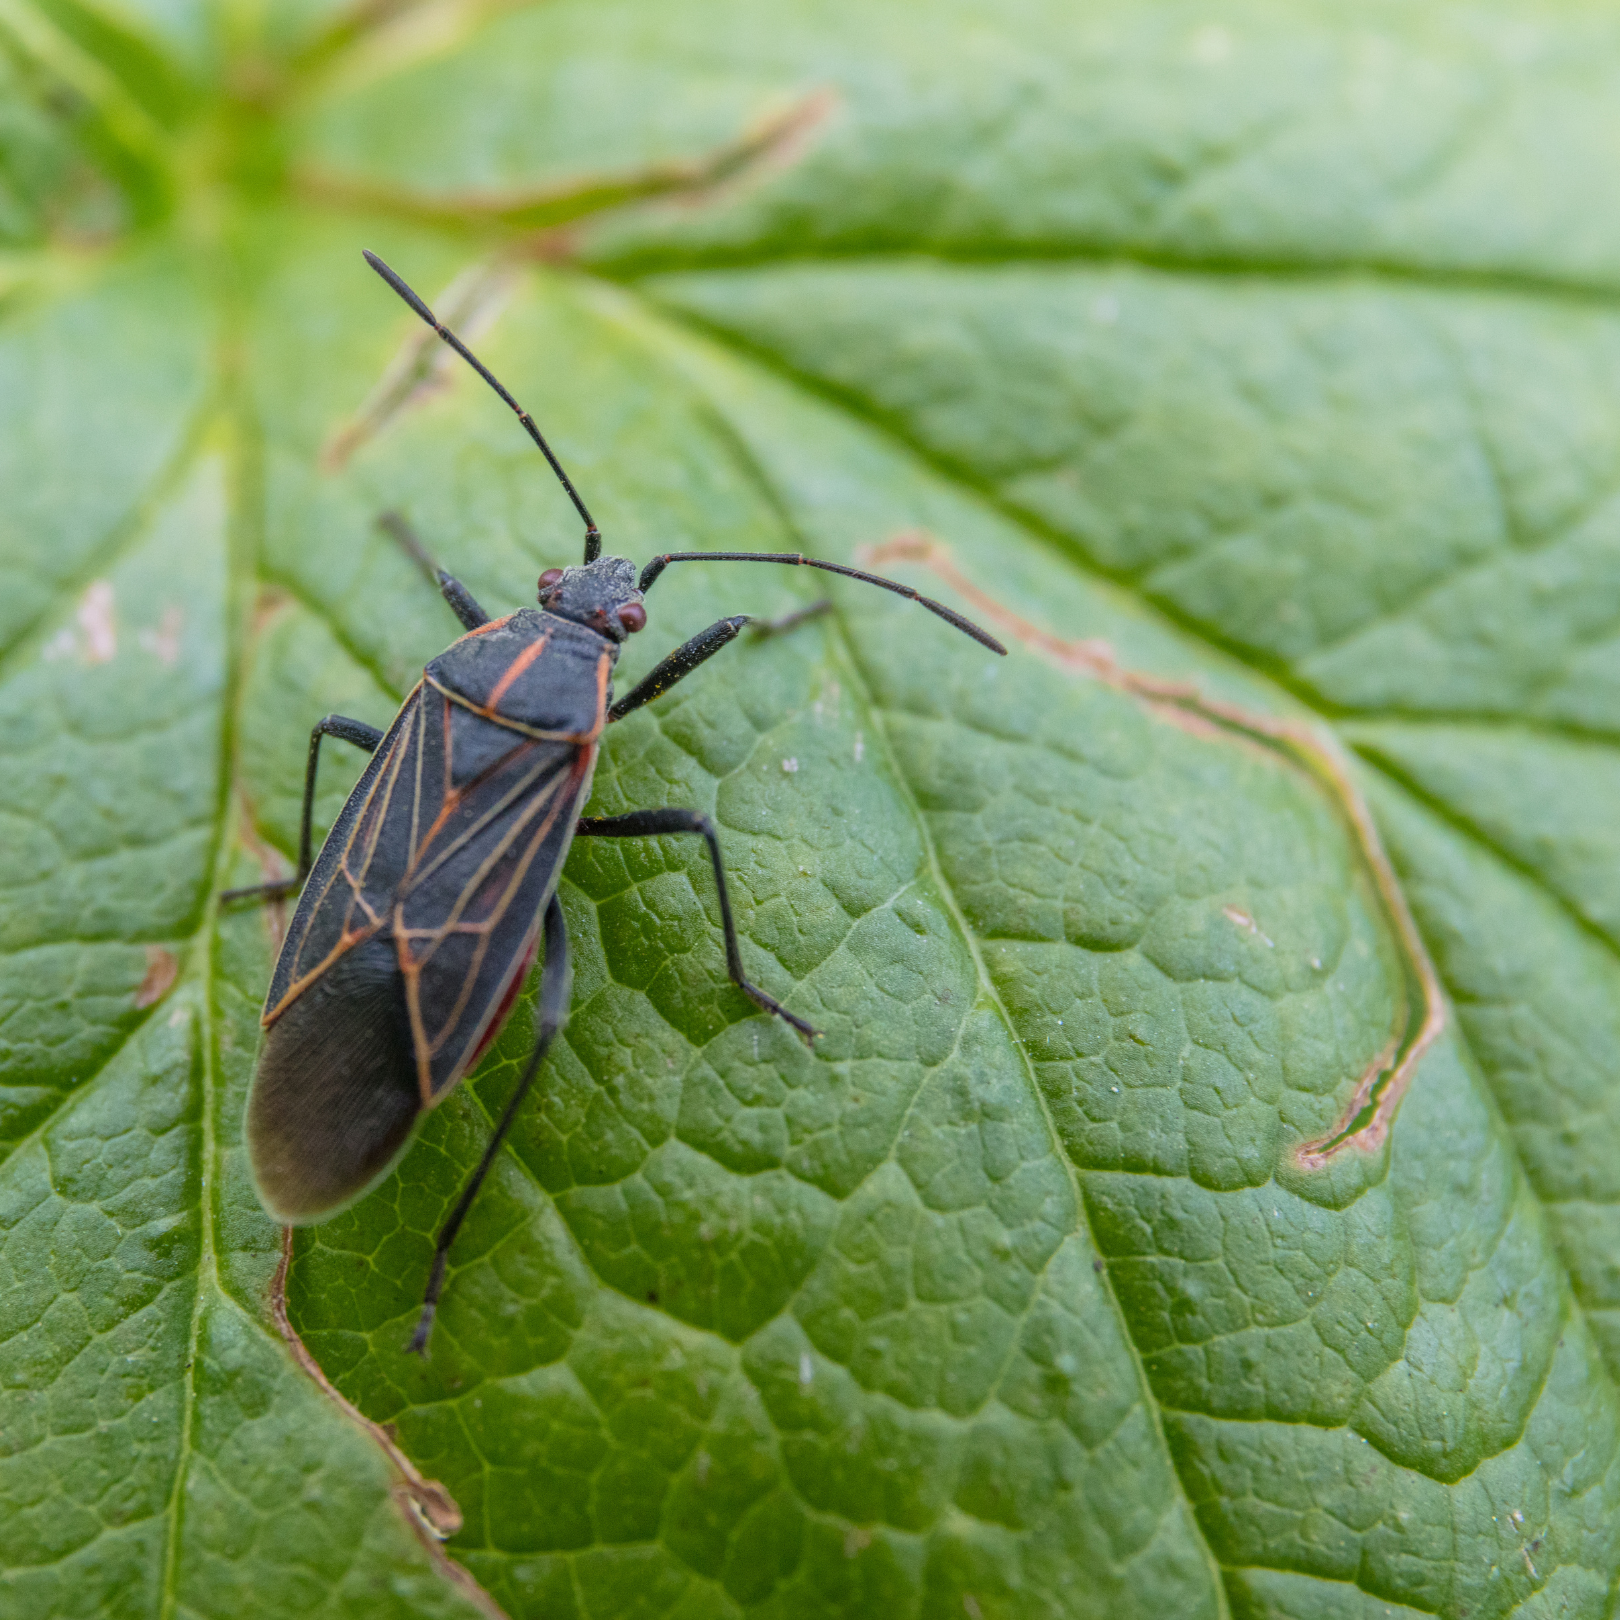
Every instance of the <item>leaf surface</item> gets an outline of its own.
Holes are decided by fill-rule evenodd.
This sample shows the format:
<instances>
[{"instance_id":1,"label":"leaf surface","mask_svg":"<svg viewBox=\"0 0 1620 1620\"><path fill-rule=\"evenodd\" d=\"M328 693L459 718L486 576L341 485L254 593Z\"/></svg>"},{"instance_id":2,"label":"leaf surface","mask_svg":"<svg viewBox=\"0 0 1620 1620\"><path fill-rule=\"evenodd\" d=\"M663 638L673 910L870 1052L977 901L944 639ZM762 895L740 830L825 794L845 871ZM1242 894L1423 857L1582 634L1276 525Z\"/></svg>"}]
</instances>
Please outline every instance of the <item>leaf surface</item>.
<instances>
[{"instance_id":1,"label":"leaf surface","mask_svg":"<svg viewBox=\"0 0 1620 1620\"><path fill-rule=\"evenodd\" d=\"M0 724L6 903L0 915L0 1582L19 1614L620 1616L1609 1616L1620 1576L1620 1226L1617 494L1620 228L1598 202L1613 146L1620 26L1602 7L1122 7L686 3L522 6L0 9ZM828 617L736 647L608 736L590 811L680 804L719 824L749 973L825 1032L812 1054L727 983L712 875L689 839L579 842L562 879L576 971L570 1024L456 1246L430 1363L404 1355L434 1239L528 1052L526 1010L375 1193L293 1243L284 1306L326 1389L277 1331L279 1235L252 1195L240 1125L279 918L218 897L288 867L310 724L332 711L383 725L454 622L374 520L397 509L492 612L529 602L538 570L577 560L576 520L508 414L368 274L362 245L406 273L532 410L622 554L717 548L863 557L988 622L1012 647L1003 663L896 598L835 580ZM822 584L778 569L687 566L662 576L619 688L716 617L802 607ZM360 764L330 743L315 807L328 826Z\"/></svg>"}]
</instances>

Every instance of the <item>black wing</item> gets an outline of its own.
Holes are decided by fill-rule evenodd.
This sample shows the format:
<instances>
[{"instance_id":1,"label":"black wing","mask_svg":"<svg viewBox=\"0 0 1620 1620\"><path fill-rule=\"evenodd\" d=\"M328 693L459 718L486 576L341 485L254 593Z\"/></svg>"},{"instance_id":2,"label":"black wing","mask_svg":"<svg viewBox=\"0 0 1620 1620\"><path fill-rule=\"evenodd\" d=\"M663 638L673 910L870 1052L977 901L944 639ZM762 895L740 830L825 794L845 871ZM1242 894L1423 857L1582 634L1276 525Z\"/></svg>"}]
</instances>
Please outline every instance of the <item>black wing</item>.
<instances>
[{"instance_id":1,"label":"black wing","mask_svg":"<svg viewBox=\"0 0 1620 1620\"><path fill-rule=\"evenodd\" d=\"M594 769L595 745L530 739L481 717L420 685L403 706L346 805L310 875L277 964L264 1014L266 1037L249 1104L248 1137L254 1172L267 1206L288 1220L321 1218L358 1195L385 1172L406 1142L418 1113L441 1099L469 1067L503 1014L533 952L540 918L556 883Z\"/></svg>"}]
</instances>

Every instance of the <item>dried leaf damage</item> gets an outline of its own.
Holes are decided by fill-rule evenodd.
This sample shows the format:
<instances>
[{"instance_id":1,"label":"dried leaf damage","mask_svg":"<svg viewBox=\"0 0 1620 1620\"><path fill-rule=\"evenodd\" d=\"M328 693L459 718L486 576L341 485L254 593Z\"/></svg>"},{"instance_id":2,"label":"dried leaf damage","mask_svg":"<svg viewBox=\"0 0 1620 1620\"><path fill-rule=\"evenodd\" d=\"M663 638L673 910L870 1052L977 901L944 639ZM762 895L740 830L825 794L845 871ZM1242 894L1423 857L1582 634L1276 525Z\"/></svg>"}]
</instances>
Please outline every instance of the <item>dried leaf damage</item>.
<instances>
[{"instance_id":1,"label":"dried leaf damage","mask_svg":"<svg viewBox=\"0 0 1620 1620\"><path fill-rule=\"evenodd\" d=\"M293 1228L284 1228L281 1257L270 1285L268 1302L273 1323L297 1363L337 1408L380 1447L397 1476L392 1494L404 1517L444 1577L455 1585L492 1620L506 1620L505 1613L462 1565L447 1557L439 1544L461 1530L463 1519L459 1506L441 1482L425 1478L402 1451L387 1428L368 1419L345 1398L328 1379L291 1324L286 1309L285 1283L292 1253Z\"/></svg>"},{"instance_id":2,"label":"dried leaf damage","mask_svg":"<svg viewBox=\"0 0 1620 1620\"><path fill-rule=\"evenodd\" d=\"M1332 1131L1294 1147L1291 1154L1301 1169L1319 1170L1347 1151L1376 1152L1384 1145L1401 1100L1422 1057L1446 1027L1446 1009L1440 983L1364 799L1335 743L1306 723L1287 720L1208 697L1191 684L1165 680L1124 669L1105 640L1065 640L1035 626L969 580L956 567L949 548L926 533L911 530L861 552L872 568L904 561L926 567L993 624L1061 670L1099 680L1141 700L1158 716L1192 731L1256 747L1272 759L1300 769L1338 810L1377 892L1406 970L1397 1027L1387 1044L1358 1077L1346 1106ZM1228 907L1228 920L1258 935L1253 919Z\"/></svg>"}]
</instances>

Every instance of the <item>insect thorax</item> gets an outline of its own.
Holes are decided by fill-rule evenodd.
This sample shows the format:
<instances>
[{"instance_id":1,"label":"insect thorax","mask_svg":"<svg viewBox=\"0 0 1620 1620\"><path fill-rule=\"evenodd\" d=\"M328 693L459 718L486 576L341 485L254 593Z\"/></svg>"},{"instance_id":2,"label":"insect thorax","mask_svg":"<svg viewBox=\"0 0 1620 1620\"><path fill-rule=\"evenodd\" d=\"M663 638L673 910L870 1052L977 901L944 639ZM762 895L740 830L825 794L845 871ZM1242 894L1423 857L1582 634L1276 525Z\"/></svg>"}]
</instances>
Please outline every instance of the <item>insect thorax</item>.
<instances>
[{"instance_id":1,"label":"insect thorax","mask_svg":"<svg viewBox=\"0 0 1620 1620\"><path fill-rule=\"evenodd\" d=\"M524 609L465 635L425 667L426 683L481 718L525 733L586 740L601 732L611 691L611 677L620 649L617 643L576 622L542 610Z\"/></svg>"}]
</instances>

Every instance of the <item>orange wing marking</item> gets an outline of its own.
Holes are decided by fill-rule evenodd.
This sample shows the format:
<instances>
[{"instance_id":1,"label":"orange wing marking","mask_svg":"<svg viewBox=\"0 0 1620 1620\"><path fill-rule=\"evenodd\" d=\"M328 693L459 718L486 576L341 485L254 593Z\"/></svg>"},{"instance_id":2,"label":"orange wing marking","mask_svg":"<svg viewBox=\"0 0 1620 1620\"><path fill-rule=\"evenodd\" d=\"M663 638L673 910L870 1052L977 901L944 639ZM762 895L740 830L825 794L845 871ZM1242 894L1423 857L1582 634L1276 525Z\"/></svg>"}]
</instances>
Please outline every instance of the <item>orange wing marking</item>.
<instances>
[{"instance_id":1,"label":"orange wing marking","mask_svg":"<svg viewBox=\"0 0 1620 1620\"><path fill-rule=\"evenodd\" d=\"M402 768L405 750L412 739L408 732L402 732L391 751L388 763L361 813L357 817L344 850L340 867L357 898L363 890L365 877L375 856L377 844L386 821ZM422 707L419 703L410 726L417 734L414 739L419 756L421 745ZM358 870L350 863L357 843L361 843Z\"/></svg>"},{"instance_id":2,"label":"orange wing marking","mask_svg":"<svg viewBox=\"0 0 1620 1620\"><path fill-rule=\"evenodd\" d=\"M614 659L605 649L599 656L597 671L597 705L596 720L590 733L580 740L593 743L600 737L606 726Z\"/></svg>"},{"instance_id":3,"label":"orange wing marking","mask_svg":"<svg viewBox=\"0 0 1620 1620\"><path fill-rule=\"evenodd\" d=\"M459 793L454 784L453 739L454 735L452 710L449 701L444 699L442 721L443 729L443 774L441 804L449 801ZM415 861L417 849L413 841L411 857Z\"/></svg>"},{"instance_id":4,"label":"orange wing marking","mask_svg":"<svg viewBox=\"0 0 1620 1620\"><path fill-rule=\"evenodd\" d=\"M414 864L408 868L400 883L399 892L404 895L419 887L423 881L487 827L491 821L504 814L516 800L529 793L535 781L554 762L542 759L481 816L442 848L435 851L432 845L463 798L459 792L443 807L424 840L421 854L427 857L425 865Z\"/></svg>"},{"instance_id":5,"label":"orange wing marking","mask_svg":"<svg viewBox=\"0 0 1620 1620\"><path fill-rule=\"evenodd\" d=\"M555 802L566 781L571 786L578 769L571 766L567 778L558 777L543 792L536 794L471 877L461 887L455 904L443 923L429 929L406 927L400 920L400 906L419 883L402 884L399 898L395 906L395 934L402 939L427 939L437 942L451 932L485 932L502 916L511 888L483 924L462 924L461 919L470 898L479 892L491 873L504 859L527 827L541 811L552 808L543 828L548 830L555 817ZM435 866L480 830L474 827L464 832L452 847L435 856ZM431 960L433 948L410 958L414 967L421 967ZM534 772L507 797L507 802L522 795L522 790L534 781ZM487 825L496 812L491 812L480 820L480 827Z\"/></svg>"},{"instance_id":6,"label":"orange wing marking","mask_svg":"<svg viewBox=\"0 0 1620 1620\"><path fill-rule=\"evenodd\" d=\"M487 941L499 921L503 918L539 847L554 827L559 810L574 797L581 772L577 766L570 770L567 786L573 790L558 801L561 782L547 792L502 841L502 847L490 855L473 879L464 887L456 905L443 927L432 931L399 929L402 936L432 938L435 943L418 961L424 967L444 937L451 933L482 935L486 943L475 954L473 969L466 978L466 989L453 1008L443 1031L434 1045L435 1052L445 1043L459 1018L484 957ZM529 842L505 888L482 921L470 923L461 921L470 896L477 893L541 806L549 806L549 811Z\"/></svg>"},{"instance_id":7,"label":"orange wing marking","mask_svg":"<svg viewBox=\"0 0 1620 1620\"><path fill-rule=\"evenodd\" d=\"M480 974L493 930L505 916L536 855L564 809L576 804L579 787L594 762L594 750L585 750L547 792L537 797L459 893L457 903L446 923L432 929L408 929L402 922L402 901L395 902L394 931L397 952L406 984L423 1107L432 1107L447 1094L456 1076L435 1096L431 1082L431 1060L455 1032ZM420 975L442 940L453 932L482 936L458 996L436 1040L428 1040L420 1004ZM532 834L505 887L489 914L479 923L462 923L461 917L468 900L543 808L547 813ZM433 946L418 958L411 946L414 940L433 940ZM466 1046L469 1053L476 1048L476 1038Z\"/></svg>"},{"instance_id":8,"label":"orange wing marking","mask_svg":"<svg viewBox=\"0 0 1620 1620\"><path fill-rule=\"evenodd\" d=\"M549 638L549 632L528 645L509 665L489 697L486 712L492 717L499 712L500 702L512 685L544 652Z\"/></svg>"},{"instance_id":9,"label":"orange wing marking","mask_svg":"<svg viewBox=\"0 0 1620 1620\"><path fill-rule=\"evenodd\" d=\"M311 909L311 916L326 904L340 878L348 885L350 894L339 939L319 962L293 978L279 1002L262 1015L261 1024L266 1027L344 953L376 932L383 919L363 896L363 881L350 866L356 842L369 832L369 840L359 869L362 874L368 869L392 792L397 781L409 735L408 728L393 737L379 777L350 830L342 855L332 870ZM365 915L366 921L359 929L352 925L357 906ZM383 803L378 810L379 795Z\"/></svg>"},{"instance_id":10,"label":"orange wing marking","mask_svg":"<svg viewBox=\"0 0 1620 1620\"><path fill-rule=\"evenodd\" d=\"M513 616L509 614L490 621L467 632L459 640L471 639L491 632L507 625Z\"/></svg>"},{"instance_id":11,"label":"orange wing marking","mask_svg":"<svg viewBox=\"0 0 1620 1620\"><path fill-rule=\"evenodd\" d=\"M560 742L584 745L595 741L600 734L603 722L600 718L588 732L551 730L528 726L512 718L475 703L453 690L435 681L430 677L426 683L450 701L483 719L530 740ZM605 660L610 671L612 660Z\"/></svg>"}]
</instances>

